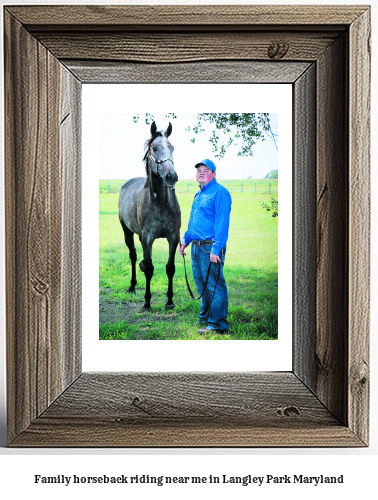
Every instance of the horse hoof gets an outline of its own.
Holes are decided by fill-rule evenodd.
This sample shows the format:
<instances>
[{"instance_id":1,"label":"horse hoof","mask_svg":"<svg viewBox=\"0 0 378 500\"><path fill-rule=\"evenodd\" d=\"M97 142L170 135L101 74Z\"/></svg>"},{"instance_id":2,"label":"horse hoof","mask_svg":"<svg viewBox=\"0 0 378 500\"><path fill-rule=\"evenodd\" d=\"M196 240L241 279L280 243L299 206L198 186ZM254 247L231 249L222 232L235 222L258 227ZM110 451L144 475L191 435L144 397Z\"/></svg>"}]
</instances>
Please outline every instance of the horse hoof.
<instances>
[{"instance_id":1,"label":"horse hoof","mask_svg":"<svg viewBox=\"0 0 378 500\"><path fill-rule=\"evenodd\" d=\"M175 304L165 304L165 310L171 310L175 308Z\"/></svg>"},{"instance_id":2,"label":"horse hoof","mask_svg":"<svg viewBox=\"0 0 378 500\"><path fill-rule=\"evenodd\" d=\"M139 264L139 266L142 272L145 272L145 267L143 262L142 260Z\"/></svg>"},{"instance_id":3,"label":"horse hoof","mask_svg":"<svg viewBox=\"0 0 378 500\"><path fill-rule=\"evenodd\" d=\"M135 288L131 288L131 287L126 291L129 293L136 294Z\"/></svg>"},{"instance_id":4,"label":"horse hoof","mask_svg":"<svg viewBox=\"0 0 378 500\"><path fill-rule=\"evenodd\" d=\"M142 308L141 307L142 311L151 311L151 306L149 305L144 304Z\"/></svg>"}]
</instances>

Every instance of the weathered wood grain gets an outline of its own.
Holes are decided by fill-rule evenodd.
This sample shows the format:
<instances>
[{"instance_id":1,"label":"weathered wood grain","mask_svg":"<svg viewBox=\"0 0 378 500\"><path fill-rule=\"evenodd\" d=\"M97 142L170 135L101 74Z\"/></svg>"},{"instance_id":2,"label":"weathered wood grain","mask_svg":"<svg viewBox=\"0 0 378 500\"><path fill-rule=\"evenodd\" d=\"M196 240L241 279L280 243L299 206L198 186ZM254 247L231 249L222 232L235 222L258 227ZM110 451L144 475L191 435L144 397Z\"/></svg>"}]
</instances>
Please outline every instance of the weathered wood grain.
<instances>
[{"instance_id":1,"label":"weathered wood grain","mask_svg":"<svg viewBox=\"0 0 378 500\"><path fill-rule=\"evenodd\" d=\"M208 5L173 5L117 6L104 5L100 6L77 6L73 9L69 6L12 6L6 8L12 13L31 31L43 28L48 28L55 31L60 28L75 30L82 29L101 29L105 26L121 29L148 30L162 28L167 29L185 29L214 26L222 28L253 26L254 29L268 28L281 26L285 28L303 26L312 28L324 25L333 26L337 29L348 26L360 16L366 10L367 6L315 6L293 5L284 6L274 5L224 5L220 8Z\"/></svg>"},{"instance_id":2,"label":"weathered wood grain","mask_svg":"<svg viewBox=\"0 0 378 500\"><path fill-rule=\"evenodd\" d=\"M317 171L316 158L316 65L312 64L293 84L294 135L293 200L293 268L293 311L294 329L293 333L294 343L293 370L312 391L316 390L317 371L315 353L316 331L316 208L316 175Z\"/></svg>"},{"instance_id":3,"label":"weathered wood grain","mask_svg":"<svg viewBox=\"0 0 378 500\"><path fill-rule=\"evenodd\" d=\"M180 62L222 60L286 60L313 61L319 58L326 48L336 40L338 34L334 32L317 33L299 32L282 33L273 31L268 33L254 32L227 32L215 33L207 32L185 33L168 33L118 32L62 33L38 32L36 36L58 59L71 58L86 60L130 61L141 62L176 63Z\"/></svg>"},{"instance_id":4,"label":"weathered wood grain","mask_svg":"<svg viewBox=\"0 0 378 500\"><path fill-rule=\"evenodd\" d=\"M291 427L279 426L270 428L232 421L228 423L211 422L207 419L197 423L193 419L188 421L172 421L168 418L160 421L129 425L117 420L97 417L87 419L83 418L73 419L59 418L45 419L39 418L32 422L28 429L18 436L11 446L17 447L33 447L37 446L50 447L105 447L180 447L185 448L202 447L293 447L297 446L310 447L360 447L364 445L349 428L342 426L331 426L327 424L310 427L306 426Z\"/></svg>"},{"instance_id":5,"label":"weathered wood grain","mask_svg":"<svg viewBox=\"0 0 378 500\"><path fill-rule=\"evenodd\" d=\"M7 354L8 376L7 382L8 416L8 431L10 441L51 403L79 373L77 362L80 352L66 345L69 334L74 343L80 341L77 336L78 318L72 317L75 321L70 330L62 322L62 272L64 276L63 283L70 279L70 272L64 264L72 259L69 249L70 235L62 233L66 203L61 196L68 192L71 199L70 210L79 204L72 204L71 186L63 185L61 162L61 87L62 73L68 73L55 58L11 16L6 15L5 70L5 113L7 117L5 144L6 166L6 243L7 271L6 279L7 295ZM64 293L80 307L78 290L73 286ZM76 231L80 231L80 226L75 228L70 214L68 225ZM67 177L69 170L65 162L63 177ZM67 351L75 360L66 361ZM80 275L74 278L80 282ZM80 261L73 266L80 266Z\"/></svg>"},{"instance_id":6,"label":"weathered wood grain","mask_svg":"<svg viewBox=\"0 0 378 500\"><path fill-rule=\"evenodd\" d=\"M369 360L370 296L370 247L369 243L370 227L370 109L370 39L371 35L370 18L370 11L367 11L352 24L350 31L350 48L351 72L355 76L350 83L349 106L349 121L350 125L349 138L350 143L349 152L349 193L350 197L349 212L349 317L348 322L349 336L348 340L349 348L348 364L349 384L349 427L367 442L369 434L368 426L369 404Z\"/></svg>"},{"instance_id":7,"label":"weathered wood grain","mask_svg":"<svg viewBox=\"0 0 378 500\"><path fill-rule=\"evenodd\" d=\"M82 376L14 441L13 446L30 446L38 439L41 445L52 446L67 446L68 442L79 446L102 446L105 441L110 446L293 446L299 437L303 446L362 446L354 434L341 425L294 374L286 373L254 374L253 381L250 374L232 373L106 374L87 373ZM265 391L270 393L270 401L267 406Z\"/></svg>"},{"instance_id":8,"label":"weathered wood grain","mask_svg":"<svg viewBox=\"0 0 378 500\"><path fill-rule=\"evenodd\" d=\"M347 67L347 38L345 34L323 54L317 65L317 212L317 276L316 280L317 312L317 331L315 349L317 365L316 394L340 421L347 425L347 386L348 366L347 362L348 338L348 218L349 195L348 190L349 177L348 172L348 112L346 105L348 92L346 75Z\"/></svg>"},{"instance_id":9,"label":"weathered wood grain","mask_svg":"<svg viewBox=\"0 0 378 500\"><path fill-rule=\"evenodd\" d=\"M262 427L287 422L314 424L327 422L332 425L338 425L337 421L319 401L293 373L254 373L253 379L250 373L113 373L85 373L74 383L44 412L43 417L86 417L94 416L119 418L126 421L135 421L165 418L195 420L205 417L212 421L221 420L238 420L257 424ZM264 393L267 389L270 395L269 403Z\"/></svg>"},{"instance_id":10,"label":"weathered wood grain","mask_svg":"<svg viewBox=\"0 0 378 500\"><path fill-rule=\"evenodd\" d=\"M172 83L176 84L185 83L278 83L291 83L301 76L311 64L307 62L285 62L275 61L270 62L264 61L205 61L193 63L160 64L113 62L62 60L63 64L83 83Z\"/></svg>"},{"instance_id":11,"label":"weathered wood grain","mask_svg":"<svg viewBox=\"0 0 378 500\"><path fill-rule=\"evenodd\" d=\"M13 261L13 265L7 266L6 282L8 297L7 305L8 385L8 402L9 408L8 433L13 437L25 428L62 390L54 384L53 370L59 367L51 364L51 336L60 331L59 312L55 298L54 289L60 273L60 265L52 272L52 268L60 258L60 237L54 223L60 228L60 212L53 207L60 206L60 190L52 188L52 184L59 181L60 172L51 168L51 162L60 148L53 130L49 129L49 117L54 124L56 109L52 107L48 117L49 84L54 78L54 68L49 67L47 51L13 18L6 16L5 65L6 90L5 95L5 113L8 118L5 142L6 160L6 253L8 261ZM17 50L22 45L23 51ZM54 102L53 95L50 104ZM55 351L61 348L57 345Z\"/></svg>"},{"instance_id":12,"label":"weathered wood grain","mask_svg":"<svg viewBox=\"0 0 378 500\"><path fill-rule=\"evenodd\" d=\"M60 137L61 155L60 159L62 182L61 188L62 204L62 242L63 248L61 290L62 310L61 314L62 326L62 361L64 367L62 371L62 383L65 388L81 373L82 347L81 327L82 323L82 281L81 276L82 254L81 249L82 235L82 223L81 219L82 209L81 153L81 82L61 65L60 122Z\"/></svg>"}]
</instances>

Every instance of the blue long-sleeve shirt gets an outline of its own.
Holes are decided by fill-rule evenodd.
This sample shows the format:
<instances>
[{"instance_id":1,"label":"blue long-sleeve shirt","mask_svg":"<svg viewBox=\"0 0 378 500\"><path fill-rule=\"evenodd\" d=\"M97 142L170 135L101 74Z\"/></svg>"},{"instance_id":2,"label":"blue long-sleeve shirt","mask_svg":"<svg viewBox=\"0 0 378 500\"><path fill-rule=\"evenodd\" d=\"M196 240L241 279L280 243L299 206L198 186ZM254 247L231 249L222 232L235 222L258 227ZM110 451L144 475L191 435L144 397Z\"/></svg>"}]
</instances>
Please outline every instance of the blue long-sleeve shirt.
<instances>
[{"instance_id":1,"label":"blue long-sleeve shirt","mask_svg":"<svg viewBox=\"0 0 378 500\"><path fill-rule=\"evenodd\" d=\"M230 194L227 189L218 183L214 178L213 180L201 188L196 194L193 202L188 229L185 234L183 239L188 247L192 240L213 240L212 254L219 255L220 251L226 244L228 237L231 207L232 202Z\"/></svg>"}]
</instances>

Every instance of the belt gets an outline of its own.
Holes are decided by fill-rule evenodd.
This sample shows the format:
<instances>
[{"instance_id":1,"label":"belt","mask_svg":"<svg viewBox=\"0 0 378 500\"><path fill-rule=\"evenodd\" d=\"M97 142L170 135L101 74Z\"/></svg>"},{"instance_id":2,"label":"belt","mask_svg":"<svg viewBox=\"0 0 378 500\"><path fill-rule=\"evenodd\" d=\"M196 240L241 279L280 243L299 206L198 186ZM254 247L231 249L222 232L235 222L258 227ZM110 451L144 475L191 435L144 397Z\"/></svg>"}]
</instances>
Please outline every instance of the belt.
<instances>
[{"instance_id":1,"label":"belt","mask_svg":"<svg viewBox=\"0 0 378 500\"><path fill-rule=\"evenodd\" d=\"M192 242L194 246L200 247L204 245L212 245L213 243L213 241L211 240L202 240L204 241L198 240L193 240Z\"/></svg>"}]
</instances>

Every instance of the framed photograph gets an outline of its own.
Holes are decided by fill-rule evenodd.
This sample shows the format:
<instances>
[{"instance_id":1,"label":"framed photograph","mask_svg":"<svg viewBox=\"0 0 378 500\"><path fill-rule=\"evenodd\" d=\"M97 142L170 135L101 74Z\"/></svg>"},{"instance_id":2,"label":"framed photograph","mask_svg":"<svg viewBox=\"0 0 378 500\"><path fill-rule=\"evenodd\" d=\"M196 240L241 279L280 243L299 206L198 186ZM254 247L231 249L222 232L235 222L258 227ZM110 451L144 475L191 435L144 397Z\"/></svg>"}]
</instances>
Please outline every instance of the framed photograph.
<instances>
[{"instance_id":1,"label":"framed photograph","mask_svg":"<svg viewBox=\"0 0 378 500\"><path fill-rule=\"evenodd\" d=\"M291 84L234 83L216 84L147 84L86 84L82 86L82 128L83 236L82 240L83 264L83 344L83 371L150 371L248 371L252 365L255 371L290 371L292 364L291 292L292 272L292 88ZM205 327L196 323L200 307L199 301L192 301L187 288L183 258L176 252L173 291L174 308L166 310L168 280L166 273L169 246L166 238L155 239L152 249L152 262L155 268L151 283L151 310L143 310L146 278L138 266L144 254L138 236L134 235L136 254L136 293L129 293L132 266L118 214L120 189L127 179L140 177L145 184L146 168L143 158L152 120L163 131L171 124L170 142L174 148L172 160L179 179L174 188L181 211L181 237L187 230L192 203L198 190L195 165L199 158L212 158L217 166L216 181L230 192L232 204L224 272L228 291L228 315L229 327L227 333L198 332ZM242 144L232 144L220 158L209 140L214 124L204 123L202 132L195 134L193 129L200 119L227 119L249 121L249 125L266 116L262 111L269 111L269 125L276 136L266 135L266 140L254 138L253 156L238 156ZM171 345L153 342L100 343L93 333L98 330L102 340L231 340L235 342L217 342L213 347L176 342ZM280 192L280 223L261 205L278 198ZM191 289L198 296L192 272L190 245L186 252L186 269ZM278 187L278 179L262 178L278 167L283 174ZM165 220L177 232L174 212L168 212ZM252 347L235 341L259 340ZM93 312L100 295L99 319ZM148 70L158 78L158 66ZM235 113L214 113L232 108ZM167 118L167 108L176 110ZM93 215L98 206L99 222ZM203 114L199 111L211 110L213 114ZM98 283L97 268L100 276L100 287ZM278 291L278 280L282 285Z\"/></svg>"},{"instance_id":2,"label":"framed photograph","mask_svg":"<svg viewBox=\"0 0 378 500\"><path fill-rule=\"evenodd\" d=\"M369 214L370 41L370 7L361 6L148 6L5 6L5 174L6 232L7 422L9 446L28 447L157 447L236 447L352 447L369 445ZM285 83L292 85L293 146L292 297L292 370L257 372L252 363L248 371L156 371L88 372L82 370L82 303L82 233L81 96L84 83L242 84Z\"/></svg>"}]
</instances>

